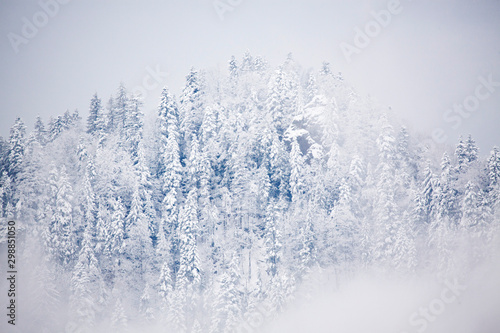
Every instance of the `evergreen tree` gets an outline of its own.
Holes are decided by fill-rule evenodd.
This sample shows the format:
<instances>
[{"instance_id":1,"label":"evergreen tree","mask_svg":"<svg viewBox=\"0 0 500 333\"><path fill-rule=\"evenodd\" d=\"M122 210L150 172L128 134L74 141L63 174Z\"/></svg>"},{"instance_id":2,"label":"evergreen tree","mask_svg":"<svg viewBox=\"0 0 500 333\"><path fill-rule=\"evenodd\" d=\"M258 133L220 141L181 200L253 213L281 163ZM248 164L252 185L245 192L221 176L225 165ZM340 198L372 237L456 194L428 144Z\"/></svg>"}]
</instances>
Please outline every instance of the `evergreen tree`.
<instances>
[{"instance_id":1,"label":"evergreen tree","mask_svg":"<svg viewBox=\"0 0 500 333\"><path fill-rule=\"evenodd\" d=\"M150 292L150 288L149 284L146 284L142 295L140 300L140 304L139 311L143 318L146 323L150 323L154 322L155 318L154 314L154 310L152 306L152 302Z\"/></svg>"},{"instance_id":2,"label":"evergreen tree","mask_svg":"<svg viewBox=\"0 0 500 333\"><path fill-rule=\"evenodd\" d=\"M103 263L105 263L104 270L108 279L112 279L115 285L125 285L128 277L128 268L124 260L124 246L123 242L125 237L125 221L126 211L120 196L116 198L111 198L109 203L110 205L110 220L107 234L108 238L104 246L104 257Z\"/></svg>"},{"instance_id":3,"label":"evergreen tree","mask_svg":"<svg viewBox=\"0 0 500 333\"><path fill-rule=\"evenodd\" d=\"M162 314L164 320L168 319L167 315L172 311L173 303L173 282L171 272L168 263L164 257L164 261L161 267L160 275L158 283L159 287L160 303L161 314Z\"/></svg>"},{"instance_id":4,"label":"evergreen tree","mask_svg":"<svg viewBox=\"0 0 500 333\"><path fill-rule=\"evenodd\" d=\"M100 97L99 99L96 92L92 98L90 104L89 117L88 115L87 122L87 133L94 135L100 131L102 125L100 124L102 120L101 120L103 116L102 113L103 112Z\"/></svg>"},{"instance_id":5,"label":"evergreen tree","mask_svg":"<svg viewBox=\"0 0 500 333\"><path fill-rule=\"evenodd\" d=\"M431 169L430 162L428 162L424 171L424 178L422 184L422 198L424 206L425 213L425 220L427 223L430 221L432 210L433 212L434 206L433 196L435 186L434 182L435 182L433 173Z\"/></svg>"},{"instance_id":6,"label":"evergreen tree","mask_svg":"<svg viewBox=\"0 0 500 333\"><path fill-rule=\"evenodd\" d=\"M303 180L304 176L303 171L304 167L304 163L303 158L298 142L294 139L292 142L292 147L290 155L291 167L290 181L290 185L292 197L292 201L297 201L302 194L303 194L304 188Z\"/></svg>"},{"instance_id":7,"label":"evergreen tree","mask_svg":"<svg viewBox=\"0 0 500 333\"><path fill-rule=\"evenodd\" d=\"M490 186L495 187L500 184L500 151L498 147L494 147L490 154L490 156L488 160L488 174L489 178Z\"/></svg>"},{"instance_id":8,"label":"evergreen tree","mask_svg":"<svg viewBox=\"0 0 500 333\"><path fill-rule=\"evenodd\" d=\"M358 155L354 155L349 168L349 178L351 186L353 191L358 191L362 189L365 183L366 175L366 169L360 156Z\"/></svg>"},{"instance_id":9,"label":"evergreen tree","mask_svg":"<svg viewBox=\"0 0 500 333\"><path fill-rule=\"evenodd\" d=\"M308 81L306 89L306 96L305 101L306 103L310 103L318 94L318 88L316 83L316 79L313 73L310 73L308 79Z\"/></svg>"},{"instance_id":10,"label":"evergreen tree","mask_svg":"<svg viewBox=\"0 0 500 333\"><path fill-rule=\"evenodd\" d=\"M180 261L179 270L177 276L177 282L180 288L186 287L191 284L195 286L200 283L201 275L201 268L198 255L197 244L198 223L197 210L196 189L192 188L188 193L185 204L179 218L180 218L179 233L179 243Z\"/></svg>"},{"instance_id":11,"label":"evergreen tree","mask_svg":"<svg viewBox=\"0 0 500 333\"><path fill-rule=\"evenodd\" d=\"M146 216L144 212L144 206L139 193L139 185L135 184L132 196L132 200L129 212L125 220L126 230L123 242L123 250L126 260L126 269L129 273L127 279L130 289L138 289L142 284L141 277L147 276L146 275L153 252L149 229L149 224Z\"/></svg>"},{"instance_id":12,"label":"evergreen tree","mask_svg":"<svg viewBox=\"0 0 500 333\"><path fill-rule=\"evenodd\" d=\"M273 277L277 275L282 256L282 248L283 246L281 238L281 233L279 229L278 223L279 215L279 209L276 202L274 200L269 202L266 211L265 234L265 238L264 238L266 254L267 271L269 276Z\"/></svg>"},{"instance_id":13,"label":"evergreen tree","mask_svg":"<svg viewBox=\"0 0 500 333\"><path fill-rule=\"evenodd\" d=\"M254 63L253 58L249 51L247 50L244 54L242 61L241 67L241 71L245 72L249 72L253 70L253 65Z\"/></svg>"},{"instance_id":14,"label":"evergreen tree","mask_svg":"<svg viewBox=\"0 0 500 333\"><path fill-rule=\"evenodd\" d=\"M466 186L461 209L462 213L462 217L460 223L460 227L466 231L472 227L476 226L479 220L478 197L477 189L476 185L469 181Z\"/></svg>"},{"instance_id":15,"label":"evergreen tree","mask_svg":"<svg viewBox=\"0 0 500 333\"><path fill-rule=\"evenodd\" d=\"M75 266L71 280L71 305L72 311L79 326L85 330L91 330L96 325L97 317L102 310L102 306L104 302L105 294L104 285L96 256L94 252L94 243L92 239L94 232L91 224L88 223L84 233L82 245L77 262Z\"/></svg>"},{"instance_id":16,"label":"evergreen tree","mask_svg":"<svg viewBox=\"0 0 500 333\"><path fill-rule=\"evenodd\" d=\"M26 146L26 128L23 121L19 118L16 118L13 126L11 127L9 141L9 152L7 156L8 175L15 181L18 174L21 170L24 155Z\"/></svg>"},{"instance_id":17,"label":"evergreen tree","mask_svg":"<svg viewBox=\"0 0 500 333\"><path fill-rule=\"evenodd\" d=\"M305 223L303 225L300 230L300 244L299 257L300 261L299 266L299 274L304 275L308 273L317 260L317 253L316 238L314 229L313 225L311 208L308 207L308 209Z\"/></svg>"},{"instance_id":18,"label":"evergreen tree","mask_svg":"<svg viewBox=\"0 0 500 333\"><path fill-rule=\"evenodd\" d=\"M143 114L140 108L142 104L137 97L133 97L129 99L127 107L127 111L125 115L124 124L125 141L127 145L128 150L132 158L133 163L137 164L139 160L139 145L142 140L143 136Z\"/></svg>"},{"instance_id":19,"label":"evergreen tree","mask_svg":"<svg viewBox=\"0 0 500 333\"><path fill-rule=\"evenodd\" d=\"M51 172L49 180L52 196L52 212L49 227L50 236L45 240L50 252L57 262L64 266L72 262L75 251L75 242L73 230L73 207L72 203L73 197L73 192L71 184L69 182L64 164L60 169L53 166Z\"/></svg>"},{"instance_id":20,"label":"evergreen tree","mask_svg":"<svg viewBox=\"0 0 500 333\"><path fill-rule=\"evenodd\" d=\"M86 166L84 177L84 189L83 187L84 195L84 200L82 203L83 207L82 210L84 214L85 225L96 225L96 218L97 212L95 195L91 181L92 181L93 171L93 165L91 159L89 159Z\"/></svg>"},{"instance_id":21,"label":"evergreen tree","mask_svg":"<svg viewBox=\"0 0 500 333\"><path fill-rule=\"evenodd\" d=\"M236 60L234 56L232 56L229 62L229 70L230 78L236 78L238 75L238 66Z\"/></svg>"},{"instance_id":22,"label":"evergreen tree","mask_svg":"<svg viewBox=\"0 0 500 333\"><path fill-rule=\"evenodd\" d=\"M230 262L225 271L222 275L219 288L220 290L215 308L215 316L212 322L211 332L234 332L242 319L242 307L241 300L242 292L240 289L240 281L239 262L238 257L235 253L232 257Z\"/></svg>"},{"instance_id":23,"label":"evergreen tree","mask_svg":"<svg viewBox=\"0 0 500 333\"><path fill-rule=\"evenodd\" d=\"M273 123L280 138L281 138L290 123L290 117L295 106L296 101L295 99L294 82L287 77L282 67L275 71L274 75L270 84L271 90L267 102L267 108L273 119Z\"/></svg>"},{"instance_id":24,"label":"evergreen tree","mask_svg":"<svg viewBox=\"0 0 500 333\"><path fill-rule=\"evenodd\" d=\"M159 125L159 169L158 173L162 181L162 189L164 196L171 191L175 191L179 188L182 174L182 166L180 160L180 152L179 141L180 137L179 130L179 117L177 107L174 99L165 88L162 93L162 97L159 109L158 119Z\"/></svg>"},{"instance_id":25,"label":"evergreen tree","mask_svg":"<svg viewBox=\"0 0 500 333\"><path fill-rule=\"evenodd\" d=\"M51 118L49 122L48 137L48 142L52 142L57 139L66 128L63 117L58 115L55 119Z\"/></svg>"},{"instance_id":26,"label":"evergreen tree","mask_svg":"<svg viewBox=\"0 0 500 333\"><path fill-rule=\"evenodd\" d=\"M339 188L339 199L335 204L330 215L335 229L332 236L334 243L333 247L335 248L334 255L334 263L346 263L353 262L356 258L357 250L356 245L358 242L358 227L356 224L356 220L352 212L352 208L353 198L349 187L344 180Z\"/></svg>"},{"instance_id":27,"label":"evergreen tree","mask_svg":"<svg viewBox=\"0 0 500 333\"><path fill-rule=\"evenodd\" d=\"M461 136L459 142L456 148L455 153L458 163L457 167L459 172L464 173L468 170L471 163L477 160L478 156L478 148L475 143L470 134L465 142Z\"/></svg>"},{"instance_id":28,"label":"evergreen tree","mask_svg":"<svg viewBox=\"0 0 500 333\"><path fill-rule=\"evenodd\" d=\"M199 73L193 67L186 78L186 83L180 99L180 113L181 127L183 131L183 138L188 146L192 134L198 132L200 126L203 118L203 95L201 78Z\"/></svg>"},{"instance_id":29,"label":"evergreen tree","mask_svg":"<svg viewBox=\"0 0 500 333\"><path fill-rule=\"evenodd\" d=\"M114 306L114 308L111 320L112 327L115 332L125 332L127 331L128 323L128 319L125 313L125 311L123 307L121 298L117 296Z\"/></svg>"},{"instance_id":30,"label":"evergreen tree","mask_svg":"<svg viewBox=\"0 0 500 333\"><path fill-rule=\"evenodd\" d=\"M38 115L35 122L33 135L36 141L41 145L45 145L47 138L47 133L45 129L45 126L40 116Z\"/></svg>"},{"instance_id":31,"label":"evergreen tree","mask_svg":"<svg viewBox=\"0 0 500 333\"><path fill-rule=\"evenodd\" d=\"M126 126L126 122L127 114L129 110L129 97L127 91L122 82L118 88L117 94L112 107L110 117L110 125L113 126L110 131L117 133L121 135L125 134L123 130Z\"/></svg>"}]
</instances>

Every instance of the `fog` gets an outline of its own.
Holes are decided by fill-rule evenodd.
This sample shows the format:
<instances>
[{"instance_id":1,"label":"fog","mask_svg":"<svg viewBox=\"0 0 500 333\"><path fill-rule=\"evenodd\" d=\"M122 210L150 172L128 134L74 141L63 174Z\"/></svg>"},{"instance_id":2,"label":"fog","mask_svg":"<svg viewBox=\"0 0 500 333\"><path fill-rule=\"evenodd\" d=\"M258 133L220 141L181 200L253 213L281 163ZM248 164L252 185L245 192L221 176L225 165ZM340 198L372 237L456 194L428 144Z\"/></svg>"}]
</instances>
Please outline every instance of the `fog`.
<instances>
[{"instance_id":1,"label":"fog","mask_svg":"<svg viewBox=\"0 0 500 333\"><path fill-rule=\"evenodd\" d=\"M453 253L448 260L455 260L458 264L455 274L445 275L426 269L410 274L392 271L384 267L358 268L333 267L328 269L315 268L294 293L294 298L279 315L272 315L267 305L263 303L244 315L234 332L290 333L311 332L336 332L411 333L415 332L442 333L446 332L463 333L497 333L500 326L500 265L497 251L478 262L468 264L466 251L472 247L468 244L462 248L465 252ZM19 270L17 314L18 326L14 329L2 321L0 326L4 332L52 332L55 328L67 333L82 332L72 320L68 312L70 297L61 286L47 285L47 265L52 265L40 255L22 259ZM126 332L172 332L171 328L160 322L152 325L142 321L132 315L136 309L130 311ZM111 323L113 319L108 310L100 325L91 332L114 332ZM7 285L3 278L0 288L6 291ZM47 308L38 308L40 303L52 305ZM50 294L53 287L58 290L58 294ZM29 252L33 250L31 246L23 243ZM210 315L197 313L199 319ZM50 297L58 298L57 302L52 304ZM429 257L428 262L440 259Z\"/></svg>"},{"instance_id":2,"label":"fog","mask_svg":"<svg viewBox=\"0 0 500 333\"><path fill-rule=\"evenodd\" d=\"M500 81L500 4L497 0L467 1L400 1L400 11L392 16L389 24L348 60L340 47L341 43L354 44L356 27L362 30L374 20L373 13L388 9L387 1L281 1L236 1L224 11L216 11L216 4L227 1L198 0L188 1L62 1L56 14L26 42L14 47L8 36L11 32L21 37L25 19L31 22L34 15L43 10L40 4L50 0L31 0L27 1L1 1L0 9L0 56L3 60L0 66L0 135L7 137L16 116L20 116L31 127L38 113L46 123L51 116L76 109L85 117L88 111L90 98L96 92L106 101L121 81L130 89L142 86L151 69L167 73L157 82L151 81L145 98L148 113L157 107L162 85L168 86L177 94L183 85L185 73L192 67L225 71L231 55L241 57L247 49L254 55L263 55L273 66L281 63L290 51L303 67L319 69L323 61L330 62L334 71L339 71L363 96L368 94L385 106L391 106L406 123L428 133L439 127L443 130L448 143L454 143L461 133L472 133L484 154L500 140L495 124L500 123L500 94L497 89L456 128L442 118L445 112L474 92L479 77L492 75L495 82Z\"/></svg>"},{"instance_id":3,"label":"fog","mask_svg":"<svg viewBox=\"0 0 500 333\"><path fill-rule=\"evenodd\" d=\"M433 274L401 277L385 273L363 272L353 280L341 286L335 291L321 290L315 294L310 301L293 306L272 323L266 326L261 332L334 332L338 331L347 333L364 332L382 333L387 332L407 333L418 332L441 333L446 332L469 333L479 332L492 333L497 332L500 325L500 288L498 282L500 278L500 266L496 264L483 264L461 277L449 277L441 282Z\"/></svg>"}]
</instances>

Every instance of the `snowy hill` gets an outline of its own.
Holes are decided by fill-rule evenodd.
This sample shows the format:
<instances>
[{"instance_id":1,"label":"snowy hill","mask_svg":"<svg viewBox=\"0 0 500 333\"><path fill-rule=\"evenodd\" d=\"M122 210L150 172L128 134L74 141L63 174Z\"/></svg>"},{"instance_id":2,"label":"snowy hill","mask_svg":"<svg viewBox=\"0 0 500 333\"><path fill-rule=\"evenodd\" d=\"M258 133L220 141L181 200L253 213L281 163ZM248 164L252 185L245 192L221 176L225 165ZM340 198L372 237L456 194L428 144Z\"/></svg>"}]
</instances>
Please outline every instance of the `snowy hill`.
<instances>
[{"instance_id":1,"label":"snowy hill","mask_svg":"<svg viewBox=\"0 0 500 333\"><path fill-rule=\"evenodd\" d=\"M497 147L483 160L471 136L459 140L455 149L445 152L427 151L418 136L396 122L391 114L356 94L339 74L334 74L326 62L319 72L304 72L291 57L274 69L261 58L246 54L241 61L230 59L228 76L213 77L192 68L179 99L164 88L153 122L146 122L139 99L120 86L115 96L106 104L96 95L91 98L89 115L84 123L77 113L52 118L46 126L39 118L32 133L27 134L21 118L14 123L9 140L1 140L0 208L3 220L15 219L19 227L21 272L25 272L20 303L27 304L21 316L31 319L22 323L26 331L82 330L124 332L126 328L150 327L150 331L187 332L235 332L242 329L255 330L287 309L291 302L304 302L321 288L348 281L359 272L372 269L407 276L430 274L444 280L450 276L461 276L484 261L498 259L500 208L500 152Z\"/></svg>"}]
</instances>

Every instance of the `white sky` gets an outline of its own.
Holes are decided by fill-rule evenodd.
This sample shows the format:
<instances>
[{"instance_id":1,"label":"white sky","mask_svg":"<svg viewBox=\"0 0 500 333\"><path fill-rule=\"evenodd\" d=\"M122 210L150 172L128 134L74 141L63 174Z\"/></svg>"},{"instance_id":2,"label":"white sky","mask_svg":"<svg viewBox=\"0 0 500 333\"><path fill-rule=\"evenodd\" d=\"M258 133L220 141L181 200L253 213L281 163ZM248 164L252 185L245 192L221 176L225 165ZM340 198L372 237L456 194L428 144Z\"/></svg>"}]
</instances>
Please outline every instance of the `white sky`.
<instances>
[{"instance_id":1,"label":"white sky","mask_svg":"<svg viewBox=\"0 0 500 333\"><path fill-rule=\"evenodd\" d=\"M290 51L304 68L319 69L323 60L330 62L334 71L341 71L346 79L363 95L370 95L381 104L390 106L413 128L428 132L440 126L453 144L460 133L472 133L484 154L494 145L500 145L500 85L496 88L456 130L442 120L443 112L473 93L479 82L478 77L492 75L493 81L500 82L500 0L440 1L419 1L401 0L399 14L393 15L390 23L348 62L339 48L341 41L353 44L354 28L364 29L373 19L369 12L387 9L389 1L249 0L217 0L226 3L236 3L232 11L226 13L222 21L214 8L214 0L168 0L148 1L108 0L73 0L59 7L59 11L15 52L8 38L9 32L22 36L24 16L30 23L42 9L39 1L0 0L0 135L6 137L16 116L21 116L31 129L35 116L40 113L46 123L49 117L77 109L86 117L91 96L96 91L105 102L121 81L130 89L141 85L150 68L169 73L162 83L178 94L191 65L203 69L225 68L231 54L240 59L247 48L254 55L262 55L274 66L281 63ZM160 85L148 92L145 111L155 109L161 89Z\"/></svg>"}]
</instances>

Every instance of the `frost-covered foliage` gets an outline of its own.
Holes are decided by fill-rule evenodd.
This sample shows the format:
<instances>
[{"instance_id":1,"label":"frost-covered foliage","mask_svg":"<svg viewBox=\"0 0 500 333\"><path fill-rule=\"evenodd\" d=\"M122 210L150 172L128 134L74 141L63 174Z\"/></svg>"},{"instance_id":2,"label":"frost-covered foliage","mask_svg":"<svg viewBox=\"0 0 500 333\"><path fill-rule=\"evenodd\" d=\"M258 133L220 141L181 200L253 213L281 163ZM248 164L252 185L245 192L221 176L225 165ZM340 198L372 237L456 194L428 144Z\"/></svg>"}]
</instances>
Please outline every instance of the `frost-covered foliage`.
<instances>
[{"instance_id":1,"label":"frost-covered foliage","mask_svg":"<svg viewBox=\"0 0 500 333\"><path fill-rule=\"evenodd\" d=\"M260 308L265 308L269 319L283 310L292 299L305 296L314 288L315 275L321 271L348 276L361 268L374 268L406 274L429 271L444 276L457 273L494 254L500 223L500 154L497 147L484 159L471 137L461 138L454 152L428 151L411 132L396 124L392 116L357 94L326 62L319 73L303 71L290 55L278 68L270 69L263 59L246 54L240 64L232 57L228 77L216 77L191 69L179 100L164 88L154 122L145 121L140 101L121 86L105 108L97 95L91 98L89 115L85 125L76 112L51 119L47 127L38 117L34 131L27 136L23 122L17 118L8 140L0 140L0 211L3 219L15 217L21 230L24 263L36 258L37 274L26 275L28 313L19 316L36 320L30 324L51 331L76 330L125 332L130 327L147 325L171 332L234 332ZM460 262L452 255L465 249Z\"/></svg>"}]
</instances>

